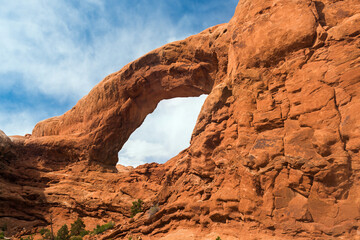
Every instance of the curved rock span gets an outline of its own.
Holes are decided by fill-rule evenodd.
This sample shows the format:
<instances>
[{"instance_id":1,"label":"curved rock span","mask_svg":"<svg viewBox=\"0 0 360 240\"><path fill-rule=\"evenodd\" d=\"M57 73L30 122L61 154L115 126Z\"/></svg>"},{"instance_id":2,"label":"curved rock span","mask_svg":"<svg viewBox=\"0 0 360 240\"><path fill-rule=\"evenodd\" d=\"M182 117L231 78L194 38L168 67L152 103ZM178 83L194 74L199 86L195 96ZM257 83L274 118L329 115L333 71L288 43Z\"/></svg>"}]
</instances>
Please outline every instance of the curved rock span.
<instances>
[{"instance_id":1,"label":"curved rock span","mask_svg":"<svg viewBox=\"0 0 360 240\"><path fill-rule=\"evenodd\" d=\"M37 124L31 137L11 137L1 134L0 223L7 223L13 233L18 225L28 229L53 223L56 228L81 216L90 227L101 221L114 220L117 224L114 230L103 238L125 238L132 234L147 239L214 239L218 236L228 239L269 239L272 235L278 239L343 237L348 239L359 237L360 201L360 35L360 2L356 0L335 1L331 0L310 1L280 0L243 0L238 3L234 16L229 23L218 25L186 39L168 44L149 53L105 78L70 110L61 116L48 119ZM198 96L205 93L209 94L202 108L193 133L190 147L164 164L148 164L135 168L115 167L118 152L132 133L156 107L161 100L177 97ZM143 213L130 218L131 202L142 198L145 212L158 203L158 212L149 214Z\"/></svg>"}]
</instances>

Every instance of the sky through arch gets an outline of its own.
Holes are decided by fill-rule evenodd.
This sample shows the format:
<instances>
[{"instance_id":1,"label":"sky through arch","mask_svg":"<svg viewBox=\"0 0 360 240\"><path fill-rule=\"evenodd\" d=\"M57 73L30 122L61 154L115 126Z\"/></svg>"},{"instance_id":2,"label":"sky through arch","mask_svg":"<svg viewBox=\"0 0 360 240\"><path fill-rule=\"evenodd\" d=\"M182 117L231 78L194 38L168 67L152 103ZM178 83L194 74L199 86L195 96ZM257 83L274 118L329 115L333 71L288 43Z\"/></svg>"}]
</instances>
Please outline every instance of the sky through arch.
<instances>
[{"instance_id":1,"label":"sky through arch","mask_svg":"<svg viewBox=\"0 0 360 240\"><path fill-rule=\"evenodd\" d=\"M120 151L118 156L119 158L118 164L135 167L142 164L154 162L163 163L170 159L189 146L191 135L201 108L207 96L208 95L202 95L198 97L176 98L168 100L162 100L158 105L154 112L148 115L141 126L133 133Z\"/></svg>"}]
</instances>

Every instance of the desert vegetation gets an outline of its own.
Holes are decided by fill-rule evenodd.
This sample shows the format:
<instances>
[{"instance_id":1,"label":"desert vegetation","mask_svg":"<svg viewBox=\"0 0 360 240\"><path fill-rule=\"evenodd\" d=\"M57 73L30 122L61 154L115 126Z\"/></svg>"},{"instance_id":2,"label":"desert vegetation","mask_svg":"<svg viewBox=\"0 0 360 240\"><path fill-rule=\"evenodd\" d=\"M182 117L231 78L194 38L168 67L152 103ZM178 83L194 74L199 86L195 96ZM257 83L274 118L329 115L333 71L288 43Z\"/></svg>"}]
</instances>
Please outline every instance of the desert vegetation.
<instances>
[{"instance_id":1,"label":"desert vegetation","mask_svg":"<svg viewBox=\"0 0 360 240\"><path fill-rule=\"evenodd\" d=\"M59 229L56 235L50 230L44 228L39 231L41 235L43 240L82 240L84 236L89 235L95 235L100 234L114 227L115 223L111 221L107 223L102 225L98 225L91 231L85 230L86 226L81 218L78 218L75 222L71 224L70 231L67 225L65 224Z\"/></svg>"},{"instance_id":2,"label":"desert vegetation","mask_svg":"<svg viewBox=\"0 0 360 240\"><path fill-rule=\"evenodd\" d=\"M137 199L139 200L132 202L131 213L131 217L133 217L138 213L143 212L143 201L141 199Z\"/></svg>"}]
</instances>

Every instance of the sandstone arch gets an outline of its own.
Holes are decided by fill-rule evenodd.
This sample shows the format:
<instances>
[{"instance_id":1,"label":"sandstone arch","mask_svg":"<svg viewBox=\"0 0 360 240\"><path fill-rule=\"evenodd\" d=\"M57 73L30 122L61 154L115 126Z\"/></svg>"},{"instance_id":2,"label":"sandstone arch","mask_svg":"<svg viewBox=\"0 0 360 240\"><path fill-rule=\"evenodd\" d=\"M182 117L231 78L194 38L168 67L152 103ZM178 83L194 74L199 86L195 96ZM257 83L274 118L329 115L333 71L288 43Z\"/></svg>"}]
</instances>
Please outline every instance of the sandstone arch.
<instances>
[{"instance_id":1,"label":"sandstone arch","mask_svg":"<svg viewBox=\"0 0 360 240\"><path fill-rule=\"evenodd\" d=\"M155 50L127 65L119 71L108 76L94 88L70 110L61 116L48 119L38 123L35 127L32 134L32 140L39 141L43 144L57 144L64 145L77 154L75 157L112 165L117 164L117 154L132 132L139 127L147 115L153 111L161 100L179 97L195 97L204 94L209 94L215 82L220 76L224 76L224 70L226 66L226 60L224 52L220 52L218 47L210 44L220 37L226 32L227 23L223 25L214 27L203 32L199 35L190 37L182 41L173 42Z\"/></svg>"},{"instance_id":2,"label":"sandstone arch","mask_svg":"<svg viewBox=\"0 0 360 240\"><path fill-rule=\"evenodd\" d=\"M291 1L284 1L281 6L275 3L259 1L245 1L239 3L234 16L229 23L216 26L183 40L168 44L149 53L124 67L119 71L108 76L96 86L70 110L61 116L48 119L37 124L34 128L31 141L40 142L42 146L47 145L55 145L66 150L70 160L75 159L88 160L115 166L117 159L117 153L135 129L140 126L147 114L151 113L156 107L159 101L175 97L188 97L209 94L214 86L220 83L232 82L242 78L248 74L248 69L261 67L270 67L283 59L288 54L299 49L313 45L316 34L317 21L314 15L315 7L306 2L298 3ZM265 10L271 8L274 16L267 15ZM293 16L281 13L281 11L291 11L297 9L292 12ZM254 24L250 24L254 19L258 19Z\"/></svg>"}]
</instances>

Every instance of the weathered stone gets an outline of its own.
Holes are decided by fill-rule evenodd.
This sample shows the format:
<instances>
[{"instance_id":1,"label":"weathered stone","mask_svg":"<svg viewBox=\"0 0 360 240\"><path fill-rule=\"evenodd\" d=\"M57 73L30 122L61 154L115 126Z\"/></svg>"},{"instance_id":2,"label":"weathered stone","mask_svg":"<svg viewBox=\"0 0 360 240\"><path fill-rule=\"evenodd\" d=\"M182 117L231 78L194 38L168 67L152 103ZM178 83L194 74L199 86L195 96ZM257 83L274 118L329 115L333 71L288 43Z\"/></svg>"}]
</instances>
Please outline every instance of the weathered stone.
<instances>
[{"instance_id":1,"label":"weathered stone","mask_svg":"<svg viewBox=\"0 0 360 240\"><path fill-rule=\"evenodd\" d=\"M0 161L4 161L9 162L15 155L14 150L12 147L13 145L11 140L4 132L0 130Z\"/></svg>"},{"instance_id":2,"label":"weathered stone","mask_svg":"<svg viewBox=\"0 0 360 240\"><path fill-rule=\"evenodd\" d=\"M55 229L81 216L90 229L101 221L114 220L117 224L114 231L103 238L123 238L129 234L139 234L145 239L181 239L185 234L192 239L215 239L218 235L225 239L237 239L242 236L246 239L293 239L294 235L308 239L341 237L345 239L356 239L360 216L359 183L360 157L360 52L359 23L360 5L358 0L283 1L245 0L239 2L234 16L229 23L216 26L183 40L168 44L149 53L107 77L65 114L40 122L35 126L32 136L7 138L0 134L0 153L16 150L16 157L0 170L0 215L0 224L7 220L10 231L16 232L15 226L28 227L49 224L52 216ZM118 152L131 134L156 107L160 100L176 97L198 96L204 93L209 94L202 108L192 135L191 146L164 164L146 164L133 169L116 165ZM146 214L139 214L136 219L130 220L132 201L144 200L144 210L148 211L153 206L159 206L159 211L151 218Z\"/></svg>"}]
</instances>

